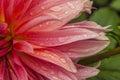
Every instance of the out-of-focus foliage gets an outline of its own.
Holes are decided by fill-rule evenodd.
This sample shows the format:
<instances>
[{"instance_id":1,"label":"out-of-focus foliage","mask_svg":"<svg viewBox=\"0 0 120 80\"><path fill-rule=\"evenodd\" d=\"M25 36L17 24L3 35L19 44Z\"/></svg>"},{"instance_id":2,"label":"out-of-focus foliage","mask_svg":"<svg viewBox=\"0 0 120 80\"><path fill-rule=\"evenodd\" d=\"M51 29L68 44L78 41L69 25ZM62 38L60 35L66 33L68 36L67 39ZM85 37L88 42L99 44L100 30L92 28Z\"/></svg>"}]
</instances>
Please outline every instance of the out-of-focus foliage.
<instances>
[{"instance_id":1,"label":"out-of-focus foliage","mask_svg":"<svg viewBox=\"0 0 120 80\"><path fill-rule=\"evenodd\" d=\"M115 0L109 5L116 10L120 11L120 0Z\"/></svg>"},{"instance_id":2,"label":"out-of-focus foliage","mask_svg":"<svg viewBox=\"0 0 120 80\"><path fill-rule=\"evenodd\" d=\"M97 76L89 79L87 80L120 80L120 54L118 55L116 55L109 58L105 58L107 59L102 60L101 66L99 68L101 71Z\"/></svg>"},{"instance_id":3,"label":"out-of-focus foliage","mask_svg":"<svg viewBox=\"0 0 120 80\"><path fill-rule=\"evenodd\" d=\"M109 37L110 41L110 45L98 54L110 54L107 52L114 51L116 49L120 48L120 0L93 0L94 4L93 5L93 10L91 15L90 15L83 13L82 16L79 17L71 21L72 22L76 22L85 20L89 20L94 21L101 25L105 27L106 26L107 26L111 25L109 29L110 29L110 31L108 30L110 32L107 32L107 36ZM101 64L99 68L100 69L100 73L95 77L88 79L89 80L120 80L120 49L119 52L116 54L115 55L111 55L107 58L105 58L101 60ZM85 58L86 60L88 59L86 58ZM94 9L95 8L97 9Z\"/></svg>"},{"instance_id":4,"label":"out-of-focus foliage","mask_svg":"<svg viewBox=\"0 0 120 80\"><path fill-rule=\"evenodd\" d=\"M104 6L105 5L110 1L108 0L92 0L94 1L94 5Z\"/></svg>"},{"instance_id":5,"label":"out-of-focus foliage","mask_svg":"<svg viewBox=\"0 0 120 80\"><path fill-rule=\"evenodd\" d=\"M104 55L105 53L105 52L109 51L113 49L119 48L120 46L120 31L119 27L120 23L120 17L119 12L120 14L119 10L120 12L120 0L94 0L95 3L94 4L95 8L96 6L97 8L93 13L88 19L92 21L94 21L103 26L111 25L110 29L112 29L112 31L108 32L107 35L110 39L111 43L110 44L106 49L102 51ZM100 72L96 77L94 77L87 80L120 80L120 55L119 53L113 56L108 57L110 58L106 58L100 61L102 62L100 68L99 66Z\"/></svg>"}]
</instances>

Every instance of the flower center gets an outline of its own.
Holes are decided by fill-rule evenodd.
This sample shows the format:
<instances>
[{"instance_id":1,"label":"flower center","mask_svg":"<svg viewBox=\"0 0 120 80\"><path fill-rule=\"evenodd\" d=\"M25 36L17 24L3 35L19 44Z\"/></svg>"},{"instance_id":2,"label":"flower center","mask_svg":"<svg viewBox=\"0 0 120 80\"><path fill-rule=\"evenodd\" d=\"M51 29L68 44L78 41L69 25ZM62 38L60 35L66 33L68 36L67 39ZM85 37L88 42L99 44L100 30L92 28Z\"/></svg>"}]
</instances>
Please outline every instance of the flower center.
<instances>
[{"instance_id":1,"label":"flower center","mask_svg":"<svg viewBox=\"0 0 120 80\"><path fill-rule=\"evenodd\" d=\"M4 51L4 52L2 52L1 54L5 55L6 54L9 53L10 51L12 51L13 48L13 38L14 38L14 35L12 30L12 28L7 25L7 23L2 23L2 22L0 22L0 50ZM4 51L5 49L6 51ZM3 53L4 53L4 54Z\"/></svg>"}]
</instances>

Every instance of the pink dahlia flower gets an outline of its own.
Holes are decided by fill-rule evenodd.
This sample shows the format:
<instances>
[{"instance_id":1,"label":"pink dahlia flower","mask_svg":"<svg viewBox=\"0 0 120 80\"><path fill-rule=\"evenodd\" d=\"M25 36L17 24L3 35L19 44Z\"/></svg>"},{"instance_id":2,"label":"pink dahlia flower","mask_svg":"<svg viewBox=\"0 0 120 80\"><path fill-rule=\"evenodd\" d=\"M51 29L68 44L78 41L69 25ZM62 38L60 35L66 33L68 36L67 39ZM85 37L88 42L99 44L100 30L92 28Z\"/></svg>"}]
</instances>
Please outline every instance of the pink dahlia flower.
<instances>
[{"instance_id":1,"label":"pink dahlia flower","mask_svg":"<svg viewBox=\"0 0 120 80\"><path fill-rule=\"evenodd\" d=\"M67 24L70 20L74 18L86 10L89 14L91 7L92 3L88 0L1 0L0 3L0 80L76 80L81 79L79 80L85 79L89 77L94 76L99 72L99 70L91 67L87 67L80 65L76 64L75 62L78 58L92 55L98 52L104 48L108 45L108 40L105 36L104 32L106 28L103 28L99 25L93 22L87 21L80 22L72 24Z\"/></svg>"}]
</instances>

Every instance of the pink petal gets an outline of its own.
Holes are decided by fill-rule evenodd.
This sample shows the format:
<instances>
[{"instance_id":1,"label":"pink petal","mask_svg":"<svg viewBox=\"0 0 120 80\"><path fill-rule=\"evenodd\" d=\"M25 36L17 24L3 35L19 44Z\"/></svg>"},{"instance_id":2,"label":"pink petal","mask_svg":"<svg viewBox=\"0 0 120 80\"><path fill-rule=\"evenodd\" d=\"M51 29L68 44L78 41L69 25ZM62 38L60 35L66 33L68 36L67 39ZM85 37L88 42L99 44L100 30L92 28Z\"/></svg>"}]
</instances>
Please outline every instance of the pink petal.
<instances>
[{"instance_id":1,"label":"pink petal","mask_svg":"<svg viewBox=\"0 0 120 80\"><path fill-rule=\"evenodd\" d=\"M49 21L40 25L42 25L42 27L38 29L44 31L49 31L53 30L62 26L71 20L76 17L84 11L84 7L86 7L83 5L89 2L90 4L90 1L88 0L71 0L69 1L59 5L53 6L49 9L46 11L44 12L50 15L54 16L60 20L61 21ZM33 30L39 30L37 29L39 28L35 29ZM91 8L90 6L89 10Z\"/></svg>"},{"instance_id":2,"label":"pink petal","mask_svg":"<svg viewBox=\"0 0 120 80\"><path fill-rule=\"evenodd\" d=\"M17 80L28 80L27 75L27 73L20 60L18 56L16 55L17 53L13 51L10 57L9 56L9 61L11 66L15 73L17 77Z\"/></svg>"},{"instance_id":3,"label":"pink petal","mask_svg":"<svg viewBox=\"0 0 120 80\"><path fill-rule=\"evenodd\" d=\"M0 80L4 80L4 76L6 67L6 64L5 59L1 58L0 61Z\"/></svg>"},{"instance_id":4,"label":"pink petal","mask_svg":"<svg viewBox=\"0 0 120 80\"><path fill-rule=\"evenodd\" d=\"M43 50L45 49L41 50L35 50L33 54L28 53L30 54L29 55L33 56L39 59L47 61L57 65L67 70L72 72L76 72L76 69L72 61L70 61L72 60L68 58L70 57L68 57L63 53L56 50L50 49L46 50L48 49Z\"/></svg>"},{"instance_id":5,"label":"pink petal","mask_svg":"<svg viewBox=\"0 0 120 80\"><path fill-rule=\"evenodd\" d=\"M12 26L14 21L16 24L16 18L17 20L19 16L19 19L22 15L23 16L25 12L26 12L30 5L32 1L33 0L9 0L11 1L7 0L4 0L4 9L6 21L8 24L12 24Z\"/></svg>"},{"instance_id":6,"label":"pink petal","mask_svg":"<svg viewBox=\"0 0 120 80\"><path fill-rule=\"evenodd\" d=\"M42 15L39 17L37 17L31 20L25 24L24 24L21 26L16 27L14 31L16 31L16 35L18 33L22 33L28 30L37 25L38 27L39 25L38 24L42 23L49 20L55 20L55 17L54 17L47 15Z\"/></svg>"},{"instance_id":7,"label":"pink petal","mask_svg":"<svg viewBox=\"0 0 120 80\"><path fill-rule=\"evenodd\" d=\"M47 1L45 0L35 0L30 3L32 4L29 3L30 4L28 9L26 13L18 18L18 19L15 20L15 22L14 26L20 26L22 24L32 20L33 19L39 17L41 17L41 14L44 14L43 11L42 7L46 7L47 9L51 7L52 6L59 4L61 4L70 0L63 0L65 1L57 0L50 0L52 1L48 0ZM24 2L27 0L23 1L25 0L21 1L22 2L20 3L20 1L18 1L19 3L18 7L22 8L21 10L25 7L23 7L25 3L26 5L27 3L28 2ZM21 11L16 11L18 12L16 13L21 13ZM23 6L22 7L19 5L22 4ZM26 1L30 2L32 0L27 1L29 0ZM16 8L17 10L19 9L17 8Z\"/></svg>"},{"instance_id":8,"label":"pink petal","mask_svg":"<svg viewBox=\"0 0 120 80\"><path fill-rule=\"evenodd\" d=\"M5 76L5 80L10 80L8 79L13 80L17 80L18 79L15 73L14 72L14 71L9 65L8 68L6 71Z\"/></svg>"},{"instance_id":9,"label":"pink petal","mask_svg":"<svg viewBox=\"0 0 120 80\"><path fill-rule=\"evenodd\" d=\"M14 4L15 0L11 0L7 1L9 0L4 0L4 5L5 9L4 7L5 12L4 10L5 14L5 17L8 24L10 24L12 20L12 16L14 8Z\"/></svg>"},{"instance_id":10,"label":"pink petal","mask_svg":"<svg viewBox=\"0 0 120 80\"><path fill-rule=\"evenodd\" d=\"M99 73L99 70L95 68L91 67L86 67L81 65L77 65L78 70L77 73L74 74L76 75L78 79L84 79L95 76L96 75Z\"/></svg>"},{"instance_id":11,"label":"pink petal","mask_svg":"<svg viewBox=\"0 0 120 80\"><path fill-rule=\"evenodd\" d=\"M7 41L3 39L1 40L0 41L0 48L3 48L4 46L7 42Z\"/></svg>"},{"instance_id":12,"label":"pink petal","mask_svg":"<svg viewBox=\"0 0 120 80\"><path fill-rule=\"evenodd\" d=\"M83 5L87 3L92 3L88 0L62 0L64 1L58 0L53 0L49 1L42 2L44 3L39 5L37 5L31 9L30 10L25 16L23 20L20 20L25 22L30 20L31 17L32 19L38 17L40 17L40 14L45 14L53 16L57 18L58 19L60 20L50 20L43 23L41 23L35 26L30 30L34 31L33 30L35 31L38 30L45 31L49 31L53 30L62 26L72 19L74 18L82 12L84 11L84 7L87 7ZM31 16L27 14L32 14L32 16ZM90 6L89 10L91 8ZM72 17L69 17L70 16Z\"/></svg>"},{"instance_id":13,"label":"pink petal","mask_svg":"<svg viewBox=\"0 0 120 80\"><path fill-rule=\"evenodd\" d=\"M66 44L80 40L90 39L98 37L98 35L94 32L87 30L89 29L75 28L70 28L68 29L60 30L45 32L28 32L23 34L19 34L20 36L24 35L23 38L25 40L31 43L32 44L42 46L56 46Z\"/></svg>"},{"instance_id":14,"label":"pink petal","mask_svg":"<svg viewBox=\"0 0 120 80\"><path fill-rule=\"evenodd\" d=\"M23 18L23 16L26 12L32 3L33 0L16 0L14 4L15 5L14 8L15 8L14 11L16 13L13 13L13 17L14 17L16 23L16 20Z\"/></svg>"},{"instance_id":15,"label":"pink petal","mask_svg":"<svg viewBox=\"0 0 120 80\"><path fill-rule=\"evenodd\" d=\"M97 53L103 49L108 46L109 42L110 41L106 41L92 40L82 40L84 41L79 41L69 44L64 45L62 46L54 47L54 48L59 50L63 52L69 56L69 57L73 58L84 57L93 55Z\"/></svg>"},{"instance_id":16,"label":"pink petal","mask_svg":"<svg viewBox=\"0 0 120 80\"><path fill-rule=\"evenodd\" d=\"M35 18L35 17L40 15L44 13L43 12L52 7L53 6L62 4L62 3L70 1L71 0L63 0L65 1L57 0L36 0L32 1L27 11L24 15L23 17L25 18L21 20L23 20L23 22L26 21L30 20L31 18ZM22 4L24 3L22 2L21 2ZM43 8L44 6L44 10ZM31 14L32 14L32 15L31 16Z\"/></svg>"},{"instance_id":17,"label":"pink petal","mask_svg":"<svg viewBox=\"0 0 120 80\"><path fill-rule=\"evenodd\" d=\"M86 3L84 5L83 11L85 11L90 14L91 12L93 1L89 2L91 1L86 1Z\"/></svg>"},{"instance_id":18,"label":"pink petal","mask_svg":"<svg viewBox=\"0 0 120 80\"><path fill-rule=\"evenodd\" d=\"M28 76L29 80L45 80L43 76L29 68L25 65L24 66L26 69Z\"/></svg>"},{"instance_id":19,"label":"pink petal","mask_svg":"<svg viewBox=\"0 0 120 80\"><path fill-rule=\"evenodd\" d=\"M77 80L75 76L71 73L54 65L55 64L51 64L47 62L36 59L33 57L28 56L24 54L18 54L21 55L21 58L24 63L32 69L38 73L39 73L44 76L50 79L51 80Z\"/></svg>"},{"instance_id":20,"label":"pink petal","mask_svg":"<svg viewBox=\"0 0 120 80\"><path fill-rule=\"evenodd\" d=\"M14 49L19 52L32 53L34 52L33 49L32 45L25 41L14 41Z\"/></svg>"},{"instance_id":21,"label":"pink petal","mask_svg":"<svg viewBox=\"0 0 120 80\"><path fill-rule=\"evenodd\" d=\"M5 56L3 55L7 54L8 50L9 52L10 47L6 47L8 48L4 48L0 50L0 57Z\"/></svg>"},{"instance_id":22,"label":"pink petal","mask_svg":"<svg viewBox=\"0 0 120 80\"><path fill-rule=\"evenodd\" d=\"M104 31L106 28L101 26L98 24L92 21L83 21L81 22L80 22L69 24L65 26L61 27L61 29L66 28L70 28L74 27L85 28L91 29L94 30L92 29Z\"/></svg>"},{"instance_id":23,"label":"pink petal","mask_svg":"<svg viewBox=\"0 0 120 80\"><path fill-rule=\"evenodd\" d=\"M94 39L103 40L109 40L106 36L105 32L107 31L107 27L109 26L103 27L94 22L90 21L83 21L81 22L75 23L66 25L66 26L61 27L61 29L75 28L77 28L75 27L80 28L87 29L94 32L98 34L99 36Z\"/></svg>"},{"instance_id":24,"label":"pink petal","mask_svg":"<svg viewBox=\"0 0 120 80\"><path fill-rule=\"evenodd\" d=\"M7 24L5 23L0 23L0 31L1 35L3 32L4 34L7 28Z\"/></svg>"}]
</instances>

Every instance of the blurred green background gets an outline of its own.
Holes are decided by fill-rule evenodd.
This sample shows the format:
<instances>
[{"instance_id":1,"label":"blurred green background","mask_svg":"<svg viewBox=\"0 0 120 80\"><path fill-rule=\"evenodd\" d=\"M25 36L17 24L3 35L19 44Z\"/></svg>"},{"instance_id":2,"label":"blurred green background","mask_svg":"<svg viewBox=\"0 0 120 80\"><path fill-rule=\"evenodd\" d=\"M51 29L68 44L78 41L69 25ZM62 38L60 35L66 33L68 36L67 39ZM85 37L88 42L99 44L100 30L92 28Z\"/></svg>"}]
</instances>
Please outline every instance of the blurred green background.
<instances>
[{"instance_id":1,"label":"blurred green background","mask_svg":"<svg viewBox=\"0 0 120 80\"><path fill-rule=\"evenodd\" d=\"M94 63L94 59L93 62L83 63L86 62L88 60L93 59L97 57L100 58L97 56L101 56L104 57L100 59L101 63L100 68L99 66L100 72L97 76L96 76L92 78L86 80L120 80L120 0L93 0L93 7L92 14L89 15L89 14L84 13L79 17L71 21L72 22L76 22L86 20L94 21L103 26L106 26L111 25L110 29L113 30L106 33L108 34L105 34L109 37L110 41L110 45L105 49L99 53L101 55L97 55L90 57L86 58L79 62L81 64L86 65L90 65ZM94 9L95 8L97 9Z\"/></svg>"}]
</instances>

